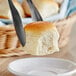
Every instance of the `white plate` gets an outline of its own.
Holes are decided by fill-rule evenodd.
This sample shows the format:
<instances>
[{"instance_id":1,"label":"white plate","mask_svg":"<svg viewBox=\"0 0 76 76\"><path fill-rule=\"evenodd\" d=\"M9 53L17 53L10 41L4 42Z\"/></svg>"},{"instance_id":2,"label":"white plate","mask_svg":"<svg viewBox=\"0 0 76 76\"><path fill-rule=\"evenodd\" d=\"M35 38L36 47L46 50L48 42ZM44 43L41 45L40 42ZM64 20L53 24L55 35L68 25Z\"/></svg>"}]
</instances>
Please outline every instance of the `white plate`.
<instances>
[{"instance_id":1,"label":"white plate","mask_svg":"<svg viewBox=\"0 0 76 76\"><path fill-rule=\"evenodd\" d=\"M70 76L74 73L76 72L76 64L70 61L62 59L50 58L43 58L40 57L36 58L26 58L17 60L9 64L8 69L9 71L15 75L20 76Z\"/></svg>"}]
</instances>

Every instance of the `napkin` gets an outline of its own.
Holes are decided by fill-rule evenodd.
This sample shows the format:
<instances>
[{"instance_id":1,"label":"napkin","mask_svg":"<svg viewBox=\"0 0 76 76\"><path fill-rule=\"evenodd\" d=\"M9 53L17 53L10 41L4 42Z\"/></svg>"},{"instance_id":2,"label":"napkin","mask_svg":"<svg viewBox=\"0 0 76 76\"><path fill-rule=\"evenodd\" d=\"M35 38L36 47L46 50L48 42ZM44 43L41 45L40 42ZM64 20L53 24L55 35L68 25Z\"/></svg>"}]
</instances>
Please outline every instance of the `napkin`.
<instances>
[{"instance_id":1,"label":"napkin","mask_svg":"<svg viewBox=\"0 0 76 76\"><path fill-rule=\"evenodd\" d=\"M76 13L76 0L69 0L68 7L67 11L66 16L73 15L71 14Z\"/></svg>"},{"instance_id":2,"label":"napkin","mask_svg":"<svg viewBox=\"0 0 76 76\"><path fill-rule=\"evenodd\" d=\"M4 23L0 22L0 26L6 25Z\"/></svg>"}]
</instances>

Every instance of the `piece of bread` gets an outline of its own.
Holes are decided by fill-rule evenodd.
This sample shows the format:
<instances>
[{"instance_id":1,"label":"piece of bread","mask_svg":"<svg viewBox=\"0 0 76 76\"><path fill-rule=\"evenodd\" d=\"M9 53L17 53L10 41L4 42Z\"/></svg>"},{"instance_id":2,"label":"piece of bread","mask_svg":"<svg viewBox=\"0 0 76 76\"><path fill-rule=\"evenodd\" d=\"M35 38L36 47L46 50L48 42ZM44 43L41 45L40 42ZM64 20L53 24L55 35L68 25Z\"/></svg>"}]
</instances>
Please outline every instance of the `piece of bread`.
<instances>
[{"instance_id":1,"label":"piece of bread","mask_svg":"<svg viewBox=\"0 0 76 76\"><path fill-rule=\"evenodd\" d=\"M7 19L11 19L12 18L9 6L8 1L9 0L0 0L0 18ZM12 0L15 6L19 13L21 17L24 17L24 12L22 7L18 2L17 0Z\"/></svg>"},{"instance_id":2,"label":"piece of bread","mask_svg":"<svg viewBox=\"0 0 76 76\"><path fill-rule=\"evenodd\" d=\"M26 54L37 55L44 55L51 54L55 52L58 52L59 51L58 44L59 34L56 28L52 23L48 22L43 22L45 21L41 22L40 21L38 22L34 22L26 25L24 28L26 32L26 43L25 47L21 48L24 50L25 50Z\"/></svg>"},{"instance_id":3,"label":"piece of bread","mask_svg":"<svg viewBox=\"0 0 76 76\"><path fill-rule=\"evenodd\" d=\"M29 6L26 0L23 0L22 5L24 12L27 17L30 17L31 15Z\"/></svg>"},{"instance_id":4,"label":"piece of bread","mask_svg":"<svg viewBox=\"0 0 76 76\"><path fill-rule=\"evenodd\" d=\"M33 2L41 15L43 18L46 18L52 15L57 14L59 10L59 6L58 5L55 1L51 0L33 0ZM28 4L26 1L27 0L24 0L22 4L23 10L24 8L25 13L27 16L31 16L31 15Z\"/></svg>"}]
</instances>

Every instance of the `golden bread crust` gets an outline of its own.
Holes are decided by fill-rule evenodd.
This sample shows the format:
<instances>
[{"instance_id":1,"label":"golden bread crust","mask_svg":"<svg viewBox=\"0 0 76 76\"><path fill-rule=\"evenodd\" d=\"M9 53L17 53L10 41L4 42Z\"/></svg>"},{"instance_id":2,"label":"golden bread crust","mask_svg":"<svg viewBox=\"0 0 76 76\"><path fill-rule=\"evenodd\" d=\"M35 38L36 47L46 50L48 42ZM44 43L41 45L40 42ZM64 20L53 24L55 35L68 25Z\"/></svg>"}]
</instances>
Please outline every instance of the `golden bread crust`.
<instances>
[{"instance_id":1,"label":"golden bread crust","mask_svg":"<svg viewBox=\"0 0 76 76\"><path fill-rule=\"evenodd\" d=\"M50 30L55 27L53 24L54 23L43 21L37 21L39 22L34 22L26 25L24 28L26 31L33 32L39 32L37 33L41 32L44 32L48 30Z\"/></svg>"}]
</instances>

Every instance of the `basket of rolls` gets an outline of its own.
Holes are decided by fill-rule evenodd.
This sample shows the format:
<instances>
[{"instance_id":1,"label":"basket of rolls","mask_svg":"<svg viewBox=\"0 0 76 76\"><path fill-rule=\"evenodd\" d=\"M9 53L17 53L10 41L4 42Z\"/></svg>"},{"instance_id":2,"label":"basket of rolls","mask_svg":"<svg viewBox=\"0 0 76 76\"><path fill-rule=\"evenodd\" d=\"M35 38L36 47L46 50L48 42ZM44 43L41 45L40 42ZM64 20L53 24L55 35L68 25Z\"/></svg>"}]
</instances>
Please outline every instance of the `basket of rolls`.
<instances>
[{"instance_id":1,"label":"basket of rolls","mask_svg":"<svg viewBox=\"0 0 76 76\"><path fill-rule=\"evenodd\" d=\"M59 52L60 50L58 49L65 47L67 44L69 40L69 37L72 27L74 24L76 20L76 13L74 11L70 13L69 10L70 12L72 5L71 7L71 2L68 1L70 0L32 0L34 4L38 10L40 14L44 21L33 22L31 14L30 8L26 0L20 0L20 2L17 0L12 0L22 19L24 25L24 29L26 33L26 44L23 48L21 45L19 41L14 27L13 24L10 24L9 23L9 22L11 23L12 19L11 13L10 10L8 3L8 0L0 0L0 21L4 22L5 24L5 25L0 24L0 57L18 56L19 56L27 54L35 55L40 56L51 54L56 53L54 52ZM8 24L8 25L6 25L7 22Z\"/></svg>"}]
</instances>

